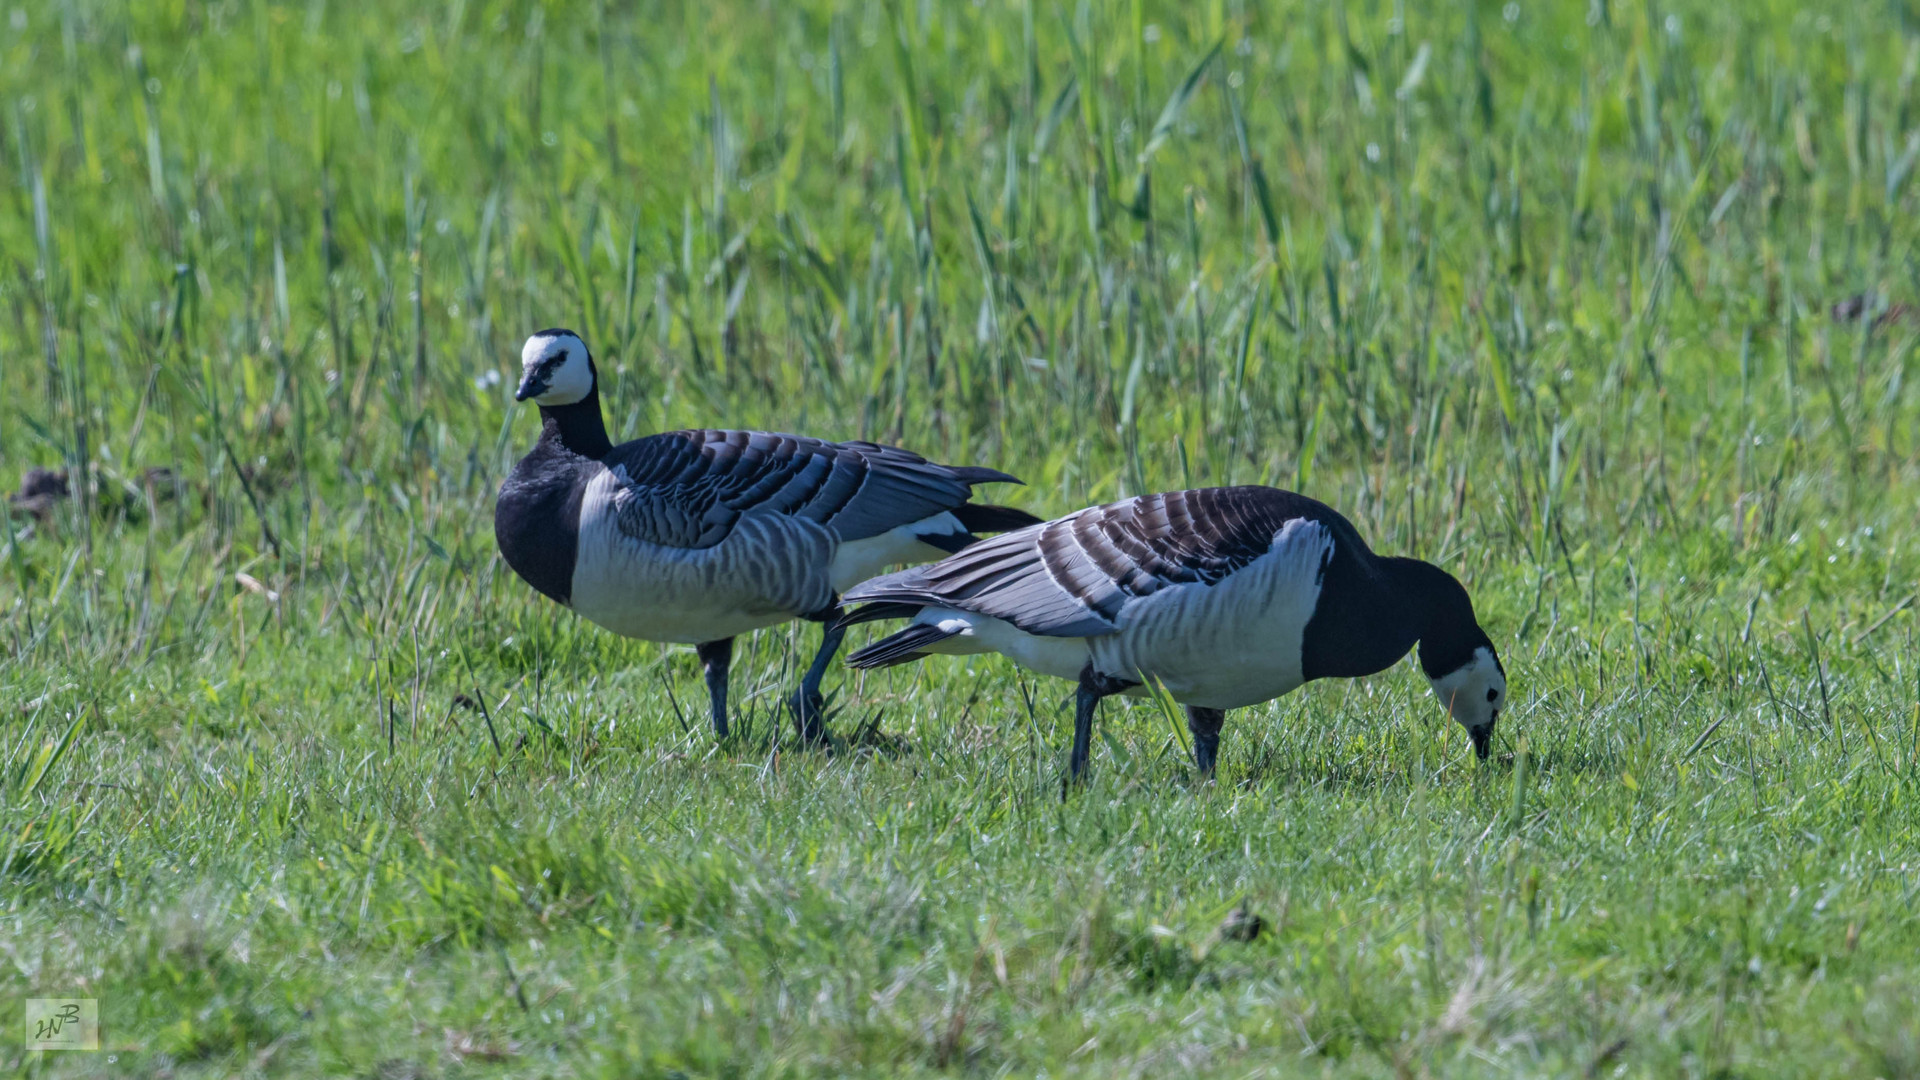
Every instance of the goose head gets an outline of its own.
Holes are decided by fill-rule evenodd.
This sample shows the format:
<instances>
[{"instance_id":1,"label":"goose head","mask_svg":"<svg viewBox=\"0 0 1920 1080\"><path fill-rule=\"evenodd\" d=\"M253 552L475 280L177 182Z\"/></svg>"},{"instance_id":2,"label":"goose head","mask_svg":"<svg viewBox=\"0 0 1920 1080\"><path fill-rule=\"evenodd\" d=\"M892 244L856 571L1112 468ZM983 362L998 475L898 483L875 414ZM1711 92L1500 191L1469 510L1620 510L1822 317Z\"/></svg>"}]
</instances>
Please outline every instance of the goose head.
<instances>
[{"instance_id":1,"label":"goose head","mask_svg":"<svg viewBox=\"0 0 1920 1080\"><path fill-rule=\"evenodd\" d=\"M1469 594L1459 580L1435 565L1414 559L1387 559L1393 582L1419 621L1419 662L1435 694L1452 717L1466 729L1479 759L1489 757L1495 725L1508 700L1507 680L1494 645L1478 621Z\"/></svg>"},{"instance_id":2,"label":"goose head","mask_svg":"<svg viewBox=\"0 0 1920 1080\"><path fill-rule=\"evenodd\" d=\"M1503 668L1491 643L1474 646L1466 661L1437 677L1429 676L1433 691L1454 719L1466 728L1477 756L1484 761L1488 757L1495 725L1507 701L1507 687ZM1423 663L1426 658L1423 643Z\"/></svg>"},{"instance_id":3,"label":"goose head","mask_svg":"<svg viewBox=\"0 0 1920 1080\"><path fill-rule=\"evenodd\" d=\"M517 401L532 400L545 408L575 404L587 398L595 388L596 373L585 342L570 329L541 330L527 339L522 351L523 375L515 395Z\"/></svg>"}]
</instances>

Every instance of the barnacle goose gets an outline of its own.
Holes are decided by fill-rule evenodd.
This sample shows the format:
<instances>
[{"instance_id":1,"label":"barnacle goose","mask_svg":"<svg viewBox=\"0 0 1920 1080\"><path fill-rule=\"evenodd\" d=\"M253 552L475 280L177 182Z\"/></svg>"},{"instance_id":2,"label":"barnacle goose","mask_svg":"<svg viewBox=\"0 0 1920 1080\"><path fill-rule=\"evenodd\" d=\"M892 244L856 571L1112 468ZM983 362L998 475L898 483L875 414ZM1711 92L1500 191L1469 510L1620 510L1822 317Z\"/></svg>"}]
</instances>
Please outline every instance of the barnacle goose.
<instances>
[{"instance_id":1,"label":"barnacle goose","mask_svg":"<svg viewBox=\"0 0 1920 1080\"><path fill-rule=\"evenodd\" d=\"M1275 488L1246 486L1149 494L1096 507L993 538L938 562L873 579L843 594L848 623L908 617L911 625L849 656L850 667L877 668L941 654L1002 653L1026 668L1079 682L1070 772L1077 778L1087 769L1092 718L1100 698L1116 693L1144 693L1143 681L1157 679L1186 710L1198 769L1213 772L1225 710L1274 699L1315 678L1367 676L1389 667L1419 643L1422 669L1483 760L1507 694L1503 668L1462 584L1444 570L1416 559L1376 556L1344 516L1316 500Z\"/></svg>"},{"instance_id":2,"label":"barnacle goose","mask_svg":"<svg viewBox=\"0 0 1920 1080\"><path fill-rule=\"evenodd\" d=\"M939 558L978 540L975 533L1037 525L1041 519L1013 508L969 503L971 484L1020 481L994 469L937 465L901 449L864 442L832 442L789 434L727 430L677 430L613 446L603 423L594 362L583 339L568 329L549 329L530 336L522 351L523 375L515 397L538 402L543 423L539 440L502 483L495 510L495 537L506 563L533 588L607 630L636 639L693 644L704 667L715 734L727 735L727 679L734 636L799 617L825 624L823 641L793 701L796 725L807 742L825 738L820 681L841 640L839 592L893 565Z\"/></svg>"}]
</instances>

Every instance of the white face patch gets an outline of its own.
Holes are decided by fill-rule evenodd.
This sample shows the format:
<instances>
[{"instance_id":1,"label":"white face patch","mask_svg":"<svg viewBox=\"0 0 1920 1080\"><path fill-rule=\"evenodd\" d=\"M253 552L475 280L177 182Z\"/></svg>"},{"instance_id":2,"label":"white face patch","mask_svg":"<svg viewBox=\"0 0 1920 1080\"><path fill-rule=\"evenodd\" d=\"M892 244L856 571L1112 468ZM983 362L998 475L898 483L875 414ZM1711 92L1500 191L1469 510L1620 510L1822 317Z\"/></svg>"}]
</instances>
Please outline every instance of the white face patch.
<instances>
[{"instance_id":1,"label":"white face patch","mask_svg":"<svg viewBox=\"0 0 1920 1080\"><path fill-rule=\"evenodd\" d=\"M585 343L572 334L531 336L524 345L522 354L523 374L519 399L530 398L542 406L558 406L572 404L584 399L593 388L593 377Z\"/></svg>"},{"instance_id":2,"label":"white face patch","mask_svg":"<svg viewBox=\"0 0 1920 1080\"><path fill-rule=\"evenodd\" d=\"M1430 682L1434 692L1455 720L1462 724L1474 738L1476 749L1484 755L1485 740L1490 737L1494 722L1507 703L1506 681L1491 650L1481 646L1469 661L1454 671Z\"/></svg>"}]
</instances>

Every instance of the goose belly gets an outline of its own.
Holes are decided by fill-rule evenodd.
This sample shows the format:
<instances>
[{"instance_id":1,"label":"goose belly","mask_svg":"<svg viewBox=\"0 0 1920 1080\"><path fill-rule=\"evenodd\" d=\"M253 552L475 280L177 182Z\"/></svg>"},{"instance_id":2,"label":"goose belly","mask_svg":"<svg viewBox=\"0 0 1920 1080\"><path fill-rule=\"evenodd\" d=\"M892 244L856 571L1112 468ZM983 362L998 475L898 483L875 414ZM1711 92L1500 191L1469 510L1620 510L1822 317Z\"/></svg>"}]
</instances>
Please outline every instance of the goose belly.
<instances>
[{"instance_id":1,"label":"goose belly","mask_svg":"<svg viewBox=\"0 0 1920 1080\"><path fill-rule=\"evenodd\" d=\"M791 517L751 516L741 520L723 542L704 548L681 548L638 540L621 530L607 498L595 496L605 477L595 480L583 502L570 606L579 615L616 634L646 640L695 644L730 637L825 609L833 597L828 575L835 539L818 525Z\"/></svg>"},{"instance_id":2,"label":"goose belly","mask_svg":"<svg viewBox=\"0 0 1920 1080\"><path fill-rule=\"evenodd\" d=\"M1090 640L1096 670L1120 679L1139 680L1143 673L1159 679L1176 702L1210 708L1229 709L1260 703L1288 693L1303 683L1302 650L1306 628L1319 601L1321 568L1332 537L1316 522L1290 521L1268 553L1217 584L1179 584L1130 601L1119 611L1119 633Z\"/></svg>"},{"instance_id":3,"label":"goose belly","mask_svg":"<svg viewBox=\"0 0 1920 1080\"><path fill-rule=\"evenodd\" d=\"M942 512L924 519L897 527L879 535L840 543L833 557L830 574L834 591L842 592L896 565L932 561L944 557L948 551L923 542L924 536L951 536L965 534L967 530L951 512Z\"/></svg>"}]
</instances>

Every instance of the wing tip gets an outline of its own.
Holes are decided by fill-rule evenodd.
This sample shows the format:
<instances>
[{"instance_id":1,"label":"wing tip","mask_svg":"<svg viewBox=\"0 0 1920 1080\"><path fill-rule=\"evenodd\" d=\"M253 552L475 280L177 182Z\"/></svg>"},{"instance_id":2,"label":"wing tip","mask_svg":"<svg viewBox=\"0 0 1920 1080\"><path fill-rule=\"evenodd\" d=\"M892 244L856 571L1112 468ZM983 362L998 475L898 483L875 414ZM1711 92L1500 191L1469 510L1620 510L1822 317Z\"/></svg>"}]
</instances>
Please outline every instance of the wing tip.
<instances>
[{"instance_id":1,"label":"wing tip","mask_svg":"<svg viewBox=\"0 0 1920 1080\"><path fill-rule=\"evenodd\" d=\"M951 512L970 533L1002 533L1044 524L1046 520L1026 511L1011 507L992 504L968 503L956 508Z\"/></svg>"},{"instance_id":2,"label":"wing tip","mask_svg":"<svg viewBox=\"0 0 1920 1080\"><path fill-rule=\"evenodd\" d=\"M923 650L927 647L957 635L960 631L927 624L917 624L908 627L859 650L849 656L846 662L849 667L860 671L894 666L915 661L927 655Z\"/></svg>"},{"instance_id":3,"label":"wing tip","mask_svg":"<svg viewBox=\"0 0 1920 1080\"><path fill-rule=\"evenodd\" d=\"M876 600L849 610L834 622L834 628L841 629L861 623L884 620L913 618L925 605L917 602Z\"/></svg>"},{"instance_id":4,"label":"wing tip","mask_svg":"<svg viewBox=\"0 0 1920 1080\"><path fill-rule=\"evenodd\" d=\"M956 533L934 533L916 534L916 538L922 543L941 551L946 555L953 555L982 539L970 531Z\"/></svg>"},{"instance_id":5,"label":"wing tip","mask_svg":"<svg viewBox=\"0 0 1920 1080\"><path fill-rule=\"evenodd\" d=\"M1025 482L1014 475L995 469L978 466L946 466L956 479L970 486L991 483L1009 483L1025 486Z\"/></svg>"}]
</instances>

